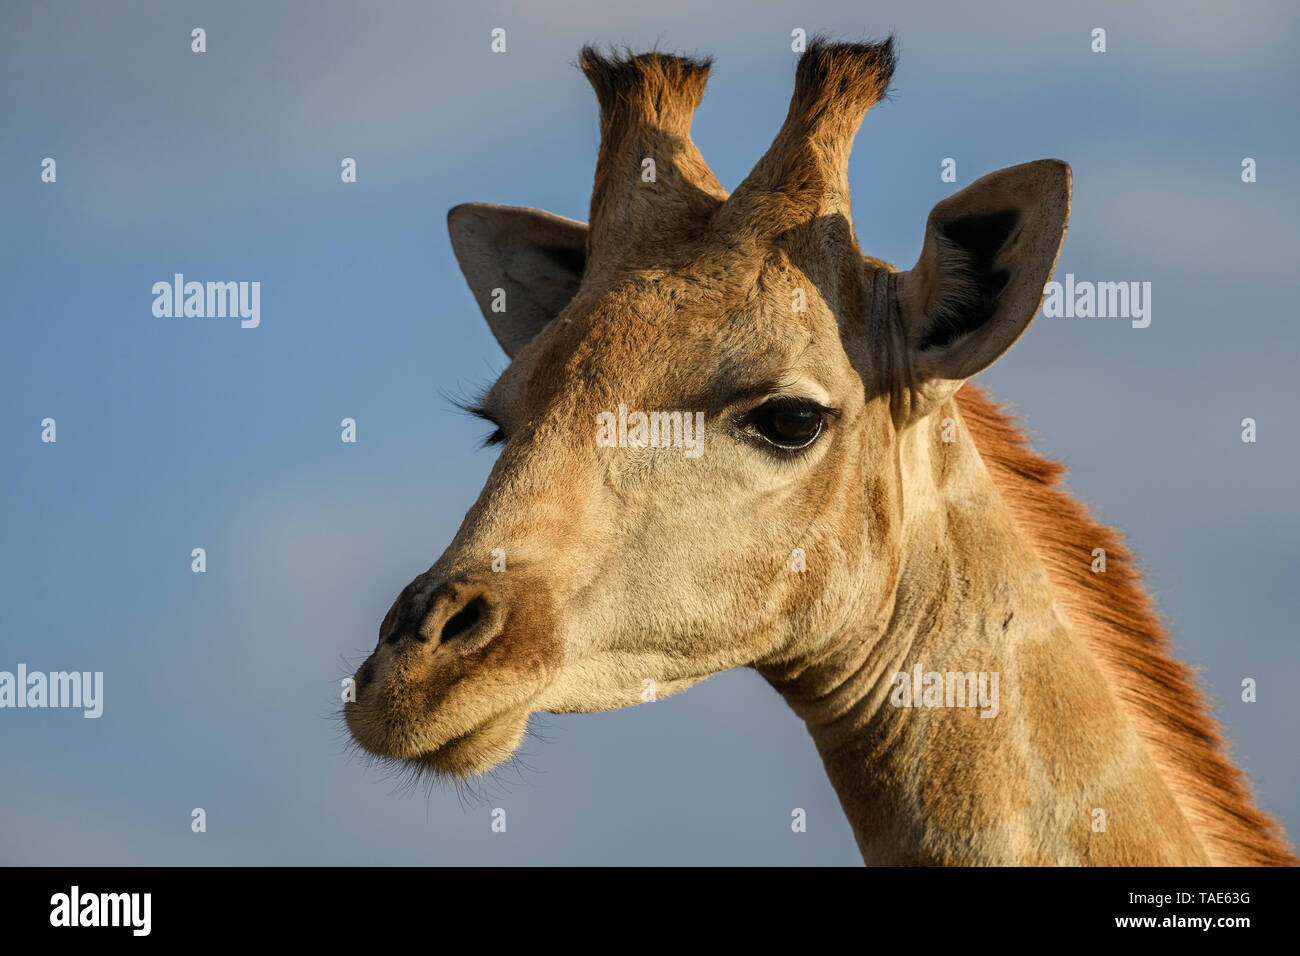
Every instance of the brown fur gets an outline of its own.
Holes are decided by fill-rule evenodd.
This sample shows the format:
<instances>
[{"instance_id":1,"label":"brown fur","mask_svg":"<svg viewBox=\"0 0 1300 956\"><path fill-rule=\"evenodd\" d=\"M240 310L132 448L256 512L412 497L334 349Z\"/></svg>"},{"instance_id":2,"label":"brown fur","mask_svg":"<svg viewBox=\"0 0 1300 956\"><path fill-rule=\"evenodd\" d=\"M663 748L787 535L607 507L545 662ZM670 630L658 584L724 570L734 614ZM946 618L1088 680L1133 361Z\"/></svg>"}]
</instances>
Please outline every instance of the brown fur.
<instances>
[{"instance_id":1,"label":"brown fur","mask_svg":"<svg viewBox=\"0 0 1300 956\"><path fill-rule=\"evenodd\" d=\"M1142 584L1141 575L1119 532L1095 523L1086 508L1061 487L1066 468L1032 452L1019 426L979 388L968 384L956 395L962 415L1009 511L1044 563L1059 599L1113 686L1192 825L1215 861L1225 865L1295 865L1297 861L1279 837L1279 824L1256 808L1244 775L1228 759L1222 733L1190 668L1169 656L1169 637ZM1091 571L1093 548L1106 550L1106 572Z\"/></svg>"},{"instance_id":2,"label":"brown fur","mask_svg":"<svg viewBox=\"0 0 1300 956\"><path fill-rule=\"evenodd\" d=\"M679 135L687 135L694 111L702 98L711 64L710 59L696 60L658 52L606 57L587 45L580 53L579 64L595 91L601 109L602 145L614 145L635 126L645 124Z\"/></svg>"},{"instance_id":3,"label":"brown fur","mask_svg":"<svg viewBox=\"0 0 1300 956\"><path fill-rule=\"evenodd\" d=\"M728 200L719 229L766 239L788 231L792 225L839 214L847 221L849 209L847 161L854 135L867 110L886 94L896 63L892 38L878 44L840 44L814 39L797 63L794 91L786 120L770 148Z\"/></svg>"},{"instance_id":4,"label":"brown fur","mask_svg":"<svg viewBox=\"0 0 1300 956\"><path fill-rule=\"evenodd\" d=\"M689 137L692 116L701 101L711 63L660 53L604 57L591 47L584 47L578 62L596 92L600 107L601 140L592 195L587 254L589 268L609 252L624 257L633 248L668 256L684 246L727 196ZM645 159L655 161L655 181L647 182L641 177Z\"/></svg>"}]
</instances>

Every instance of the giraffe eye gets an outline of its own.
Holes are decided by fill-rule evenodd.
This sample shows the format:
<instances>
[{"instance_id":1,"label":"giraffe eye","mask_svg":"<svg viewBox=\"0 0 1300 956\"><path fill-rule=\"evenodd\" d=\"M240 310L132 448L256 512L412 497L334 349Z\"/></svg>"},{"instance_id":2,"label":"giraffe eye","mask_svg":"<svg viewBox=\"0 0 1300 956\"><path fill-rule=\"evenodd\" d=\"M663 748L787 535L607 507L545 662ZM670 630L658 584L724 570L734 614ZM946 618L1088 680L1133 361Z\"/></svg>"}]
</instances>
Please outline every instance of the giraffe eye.
<instances>
[{"instance_id":1,"label":"giraffe eye","mask_svg":"<svg viewBox=\"0 0 1300 956\"><path fill-rule=\"evenodd\" d=\"M765 441L785 450L797 450L810 446L822 432L827 409L806 399L784 398L772 399L751 412L747 418L747 426Z\"/></svg>"}]
</instances>

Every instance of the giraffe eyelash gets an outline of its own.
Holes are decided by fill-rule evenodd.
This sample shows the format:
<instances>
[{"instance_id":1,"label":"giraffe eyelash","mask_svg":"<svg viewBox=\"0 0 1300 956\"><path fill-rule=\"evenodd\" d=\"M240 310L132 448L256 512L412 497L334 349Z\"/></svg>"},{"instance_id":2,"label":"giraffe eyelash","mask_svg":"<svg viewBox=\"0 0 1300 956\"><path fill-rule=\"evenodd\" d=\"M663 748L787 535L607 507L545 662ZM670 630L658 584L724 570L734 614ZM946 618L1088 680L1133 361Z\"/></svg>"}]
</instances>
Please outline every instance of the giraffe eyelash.
<instances>
[{"instance_id":1,"label":"giraffe eyelash","mask_svg":"<svg viewBox=\"0 0 1300 956\"><path fill-rule=\"evenodd\" d=\"M482 441L480 447L488 447L504 444L506 440L506 435L489 404L487 398L487 391L469 400L454 398L448 399L454 406L464 412L493 426L494 430Z\"/></svg>"}]
</instances>

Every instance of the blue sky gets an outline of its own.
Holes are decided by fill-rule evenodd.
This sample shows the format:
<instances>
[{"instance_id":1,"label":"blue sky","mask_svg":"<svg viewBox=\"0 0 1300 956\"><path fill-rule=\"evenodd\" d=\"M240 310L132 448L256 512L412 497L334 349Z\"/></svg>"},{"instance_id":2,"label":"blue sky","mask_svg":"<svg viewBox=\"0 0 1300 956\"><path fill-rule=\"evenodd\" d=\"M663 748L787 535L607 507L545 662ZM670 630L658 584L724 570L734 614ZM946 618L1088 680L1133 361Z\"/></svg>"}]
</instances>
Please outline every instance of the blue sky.
<instances>
[{"instance_id":1,"label":"blue sky","mask_svg":"<svg viewBox=\"0 0 1300 956\"><path fill-rule=\"evenodd\" d=\"M981 381L1026 417L1040 449L1071 464L1071 489L1130 537L1184 659L1199 669L1265 807L1300 828L1299 706L1297 471L1294 288L1297 209L1297 13L1285 3L1095 3L1078 16L1035 2L957 3L582 3L368 4L6 3L0 11L0 274L3 278L0 668L104 670L106 712L0 711L0 863L860 863L851 835L804 727L754 673L728 672L666 701L598 716L540 717L519 769L505 769L476 801L445 789L407 791L350 755L336 716L339 679L373 647L379 623L398 590L439 556L491 467L483 429L443 399L485 385L506 365L455 265L444 228L447 208L471 200L530 205L585 219L597 146L596 101L573 63L584 41L715 55L716 65L693 135L724 186L735 187L767 146L785 114L793 74L792 28L853 40L896 32L902 57L892 98L867 115L851 163L855 226L864 250L906 268L916 259L930 206L989 170L1042 157L1063 157L1074 169L1074 209L1056 276L1152 282L1153 322L1042 318ZM194 279L261 281L262 324L154 318L150 288L178 271ZM939 181L942 158L958 159L958 186ZM790 808L808 810L808 833L790 833ZM358 444L339 442L341 418L357 419ZM492 807L508 809L508 834L490 832ZM489 53L489 31L507 29L508 53ZM1258 678L1258 702L1240 702L1240 679ZM357 184L339 182L342 157L358 160ZM207 810L208 833L190 833L190 808ZM1258 443L1239 441L1241 418L1258 420ZM1088 51L1095 26L1108 29L1108 53ZM58 420L57 444L39 442L42 418ZM207 549L208 572L190 573L191 548ZM1258 183L1240 182L1244 156L1258 160ZM208 52L190 52L192 27L206 28ZM45 156L57 159L58 183L39 181Z\"/></svg>"}]
</instances>

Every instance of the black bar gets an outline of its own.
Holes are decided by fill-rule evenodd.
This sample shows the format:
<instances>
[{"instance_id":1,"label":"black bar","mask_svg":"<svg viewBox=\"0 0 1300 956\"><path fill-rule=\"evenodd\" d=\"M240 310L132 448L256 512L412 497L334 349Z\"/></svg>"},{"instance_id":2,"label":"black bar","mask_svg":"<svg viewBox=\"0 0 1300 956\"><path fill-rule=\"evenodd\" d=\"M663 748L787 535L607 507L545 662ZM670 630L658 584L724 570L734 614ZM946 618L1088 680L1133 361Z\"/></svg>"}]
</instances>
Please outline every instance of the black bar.
<instances>
[{"instance_id":1,"label":"black bar","mask_svg":"<svg viewBox=\"0 0 1300 956\"><path fill-rule=\"evenodd\" d=\"M79 942L155 940L247 941L283 937L305 942L370 944L414 932L430 935L430 947L449 941L439 928L491 934L529 927L559 943L566 934L614 923L624 925L629 944L697 924L710 932L781 922L804 933L847 933L867 946L878 926L946 945L990 939L987 934L1054 933L1054 939L1121 938L1172 940L1197 935L1227 945L1250 934L1275 934L1289 926L1299 885L1296 870L1196 869L723 869L630 868L606 870L574 868L551 872L521 869L465 870L354 868L12 868L4 870L0 914L6 939L76 937ZM143 895L129 911L119 896L110 897L106 914L120 913L119 926L54 926L51 919L66 921L75 885L83 914L99 913L103 894L149 894L147 935L143 933Z\"/></svg>"}]
</instances>

